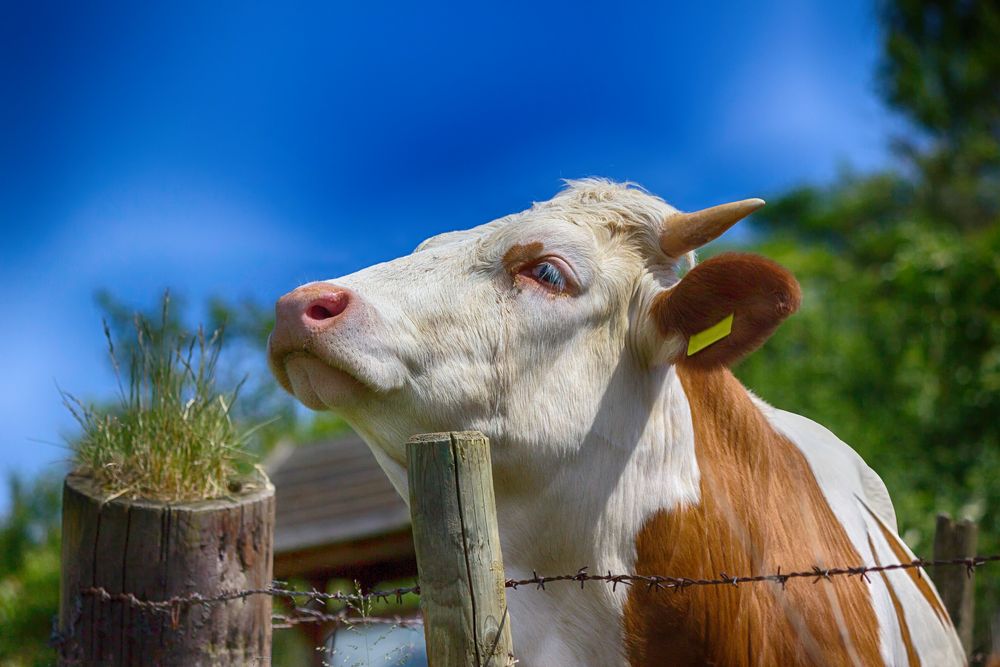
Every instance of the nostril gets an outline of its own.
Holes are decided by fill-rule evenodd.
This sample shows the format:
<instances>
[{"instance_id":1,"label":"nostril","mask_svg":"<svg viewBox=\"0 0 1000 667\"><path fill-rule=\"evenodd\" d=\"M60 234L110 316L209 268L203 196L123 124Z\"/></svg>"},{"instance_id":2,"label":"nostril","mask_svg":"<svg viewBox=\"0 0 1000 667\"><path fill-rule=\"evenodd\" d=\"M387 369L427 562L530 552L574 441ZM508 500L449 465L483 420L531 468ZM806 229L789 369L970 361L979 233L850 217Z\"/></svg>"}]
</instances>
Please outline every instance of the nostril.
<instances>
[{"instance_id":1,"label":"nostril","mask_svg":"<svg viewBox=\"0 0 1000 667\"><path fill-rule=\"evenodd\" d=\"M320 321L330 319L339 315L345 311L348 304L349 298L346 292L335 292L313 300L307 307L304 314L308 319Z\"/></svg>"},{"instance_id":2,"label":"nostril","mask_svg":"<svg viewBox=\"0 0 1000 667\"><path fill-rule=\"evenodd\" d=\"M310 307L307 312L307 316L312 319L321 320L330 318L334 316L332 312L327 307L317 304Z\"/></svg>"}]
</instances>

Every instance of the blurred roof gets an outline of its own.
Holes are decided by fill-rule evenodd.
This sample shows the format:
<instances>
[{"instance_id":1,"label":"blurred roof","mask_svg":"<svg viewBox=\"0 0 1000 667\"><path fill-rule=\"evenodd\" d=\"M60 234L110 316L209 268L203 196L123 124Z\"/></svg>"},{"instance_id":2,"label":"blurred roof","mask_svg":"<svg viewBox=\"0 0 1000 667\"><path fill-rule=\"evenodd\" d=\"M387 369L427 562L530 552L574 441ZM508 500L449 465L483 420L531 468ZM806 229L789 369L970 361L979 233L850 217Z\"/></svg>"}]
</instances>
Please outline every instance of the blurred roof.
<instances>
[{"instance_id":1,"label":"blurred roof","mask_svg":"<svg viewBox=\"0 0 1000 667\"><path fill-rule=\"evenodd\" d=\"M367 446L357 435L350 434L331 440L303 445L281 444L265 461L265 467L276 489L275 577L335 575L340 575L393 562L408 562L413 558L409 510L390 483Z\"/></svg>"}]
</instances>

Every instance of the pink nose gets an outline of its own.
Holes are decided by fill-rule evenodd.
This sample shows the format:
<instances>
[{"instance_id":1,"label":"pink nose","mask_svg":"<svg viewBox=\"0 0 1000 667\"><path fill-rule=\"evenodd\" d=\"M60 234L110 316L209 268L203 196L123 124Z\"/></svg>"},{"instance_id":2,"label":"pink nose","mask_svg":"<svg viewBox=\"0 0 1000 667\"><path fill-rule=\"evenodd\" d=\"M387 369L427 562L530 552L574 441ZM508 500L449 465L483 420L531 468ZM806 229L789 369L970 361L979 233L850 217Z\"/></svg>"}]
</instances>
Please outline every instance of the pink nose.
<instances>
[{"instance_id":1,"label":"pink nose","mask_svg":"<svg viewBox=\"0 0 1000 667\"><path fill-rule=\"evenodd\" d=\"M301 324L312 330L333 327L350 305L353 296L347 289L321 282L317 282L304 285L281 297L276 304L276 330L287 328L297 329Z\"/></svg>"}]
</instances>

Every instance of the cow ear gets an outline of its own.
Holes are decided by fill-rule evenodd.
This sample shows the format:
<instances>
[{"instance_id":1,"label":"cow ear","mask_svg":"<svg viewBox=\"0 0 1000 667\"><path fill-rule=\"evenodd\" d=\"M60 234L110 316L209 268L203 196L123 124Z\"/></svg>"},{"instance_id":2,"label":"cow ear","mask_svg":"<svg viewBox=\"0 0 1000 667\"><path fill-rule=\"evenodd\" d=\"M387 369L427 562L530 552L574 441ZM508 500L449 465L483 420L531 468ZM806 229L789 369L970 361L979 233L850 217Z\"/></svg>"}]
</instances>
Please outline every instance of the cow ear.
<instances>
[{"instance_id":1,"label":"cow ear","mask_svg":"<svg viewBox=\"0 0 1000 667\"><path fill-rule=\"evenodd\" d=\"M652 306L651 313L661 334L667 337L681 336L685 344L672 361L693 367L706 368L732 365L761 345L785 318L797 310L801 299L800 287L791 273L773 261L756 255L741 253L725 253L699 264L686 274L678 284L658 296Z\"/></svg>"}]
</instances>

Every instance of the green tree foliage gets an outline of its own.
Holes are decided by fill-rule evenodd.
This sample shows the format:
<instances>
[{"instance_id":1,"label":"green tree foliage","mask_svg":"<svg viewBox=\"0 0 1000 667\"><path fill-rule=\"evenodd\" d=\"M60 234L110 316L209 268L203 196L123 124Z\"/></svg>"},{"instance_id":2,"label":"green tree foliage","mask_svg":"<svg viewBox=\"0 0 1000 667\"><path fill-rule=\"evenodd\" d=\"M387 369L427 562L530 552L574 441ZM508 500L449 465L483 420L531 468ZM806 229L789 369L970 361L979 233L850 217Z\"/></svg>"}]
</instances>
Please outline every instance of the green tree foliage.
<instances>
[{"instance_id":1,"label":"green tree foliage","mask_svg":"<svg viewBox=\"0 0 1000 667\"><path fill-rule=\"evenodd\" d=\"M1000 47L1000 5L994 0L894 0L883 4L884 56L880 74L886 98L921 129L916 141L901 141L901 146L923 177L919 193L924 209L939 218L940 223L969 228L992 224L1000 208Z\"/></svg>"},{"instance_id":2,"label":"green tree foliage","mask_svg":"<svg viewBox=\"0 0 1000 667\"><path fill-rule=\"evenodd\" d=\"M30 483L17 476L10 477L10 505L7 515L0 519L0 631L0 664L10 667L31 667L54 664L54 654L47 645L59 598L59 571L60 553L59 526L61 485L59 477L44 474Z\"/></svg>"}]
</instances>

